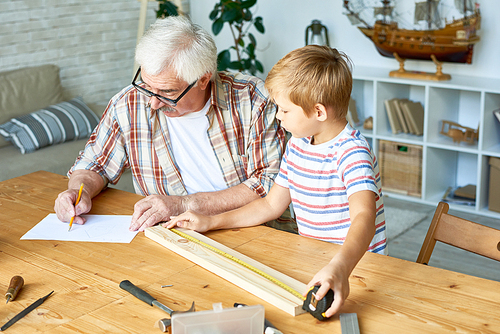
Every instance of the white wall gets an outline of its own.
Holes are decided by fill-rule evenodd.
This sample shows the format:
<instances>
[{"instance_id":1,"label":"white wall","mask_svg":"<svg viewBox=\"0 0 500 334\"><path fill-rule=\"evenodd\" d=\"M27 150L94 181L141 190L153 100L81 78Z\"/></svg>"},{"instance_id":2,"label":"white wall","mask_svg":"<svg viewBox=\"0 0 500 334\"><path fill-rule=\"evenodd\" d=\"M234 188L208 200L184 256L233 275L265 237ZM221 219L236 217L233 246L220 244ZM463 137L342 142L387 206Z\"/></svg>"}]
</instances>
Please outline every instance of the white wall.
<instances>
[{"instance_id":1,"label":"white wall","mask_svg":"<svg viewBox=\"0 0 500 334\"><path fill-rule=\"evenodd\" d=\"M265 34L254 33L258 41L258 49L262 50L256 56L263 62L266 73L270 70L273 64L288 52L305 45L305 30L313 19L318 19L328 28L330 45L343 51L350 56L356 66L368 66L383 67L392 70L399 67L397 62L393 59L380 56L373 45L355 26L351 26L347 18L343 13L343 0L260 0L256 6L255 15L262 16L266 30ZM446 73L500 78L500 38L498 34L500 30L500 0L479 0L482 17L482 26L479 32L481 40L474 48L473 61L472 65L445 63L442 70ZM216 0L191 0L191 19L211 32L211 22L208 18L208 14L212 9ZM435 65L430 61L407 61L405 68L409 70L435 71ZM225 49L231 44L231 37L227 24L216 40L219 49ZM441 0L450 5L453 9L453 0ZM406 2L415 2L412 0L398 0ZM409 16L408 20L414 19Z\"/></svg>"}]
</instances>

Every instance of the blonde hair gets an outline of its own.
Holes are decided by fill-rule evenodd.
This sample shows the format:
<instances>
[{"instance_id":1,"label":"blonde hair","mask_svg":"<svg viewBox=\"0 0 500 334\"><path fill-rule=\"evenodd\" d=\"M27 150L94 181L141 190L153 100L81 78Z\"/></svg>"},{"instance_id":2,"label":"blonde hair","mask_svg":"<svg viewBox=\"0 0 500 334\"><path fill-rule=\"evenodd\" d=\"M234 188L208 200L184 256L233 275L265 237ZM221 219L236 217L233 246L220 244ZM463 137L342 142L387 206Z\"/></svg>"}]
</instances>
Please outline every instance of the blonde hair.
<instances>
[{"instance_id":1,"label":"blonde hair","mask_svg":"<svg viewBox=\"0 0 500 334\"><path fill-rule=\"evenodd\" d=\"M331 107L334 112L334 117L338 119L345 118L348 108L352 87L352 63L348 56L336 49L325 46L309 45L290 52L275 64L266 78L265 86L273 99L279 95L285 96L293 103L301 107L308 116L313 113L315 104L319 103L327 107Z\"/></svg>"}]
</instances>

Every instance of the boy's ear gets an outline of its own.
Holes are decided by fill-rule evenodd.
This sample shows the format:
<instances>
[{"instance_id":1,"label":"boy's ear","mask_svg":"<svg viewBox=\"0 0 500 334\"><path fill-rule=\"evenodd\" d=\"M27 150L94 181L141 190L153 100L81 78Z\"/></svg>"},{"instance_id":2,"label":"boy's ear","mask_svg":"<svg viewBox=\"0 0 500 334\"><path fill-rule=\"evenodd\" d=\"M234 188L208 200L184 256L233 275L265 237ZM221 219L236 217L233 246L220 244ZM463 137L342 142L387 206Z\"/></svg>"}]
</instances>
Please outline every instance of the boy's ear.
<instances>
[{"instance_id":1,"label":"boy's ear","mask_svg":"<svg viewBox=\"0 0 500 334\"><path fill-rule=\"evenodd\" d=\"M315 116L318 121L325 121L328 117L327 109L326 108L323 104L318 103L314 105Z\"/></svg>"}]
</instances>

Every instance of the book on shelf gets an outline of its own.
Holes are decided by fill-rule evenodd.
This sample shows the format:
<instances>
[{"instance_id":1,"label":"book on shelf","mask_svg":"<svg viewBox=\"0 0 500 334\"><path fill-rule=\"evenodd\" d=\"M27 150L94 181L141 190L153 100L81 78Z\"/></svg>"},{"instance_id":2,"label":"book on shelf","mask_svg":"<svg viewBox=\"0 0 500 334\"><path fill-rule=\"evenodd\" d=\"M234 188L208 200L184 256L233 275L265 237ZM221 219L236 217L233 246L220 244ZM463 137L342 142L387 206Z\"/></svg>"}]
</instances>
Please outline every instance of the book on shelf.
<instances>
[{"instance_id":1,"label":"book on shelf","mask_svg":"<svg viewBox=\"0 0 500 334\"><path fill-rule=\"evenodd\" d=\"M395 99L393 100L394 110L395 110L400 123L402 127L404 133L410 133L410 132L406 118L401 108L401 104L409 100L405 99Z\"/></svg>"},{"instance_id":2,"label":"book on shelf","mask_svg":"<svg viewBox=\"0 0 500 334\"><path fill-rule=\"evenodd\" d=\"M475 199L475 186L474 186L468 186L469 188L465 189L461 189L466 187L459 187L454 189L453 187L448 187L445 193L442 198L442 201L446 202L450 204L464 205L471 206L475 206L476 201ZM466 191L469 195L471 187L473 187L474 189L474 198L459 196L460 192Z\"/></svg>"},{"instance_id":3,"label":"book on shelf","mask_svg":"<svg viewBox=\"0 0 500 334\"><path fill-rule=\"evenodd\" d=\"M466 198L470 199L475 200L476 196L476 185L470 184L467 185L462 187L458 187L454 192L454 195L458 197Z\"/></svg>"},{"instance_id":4,"label":"book on shelf","mask_svg":"<svg viewBox=\"0 0 500 334\"><path fill-rule=\"evenodd\" d=\"M396 134L402 132L403 130L400 123L398 118L394 109L394 100L396 100L397 99L392 99L390 100L385 100L384 103L386 111L387 117L388 117L391 128L393 134Z\"/></svg>"},{"instance_id":5,"label":"book on shelf","mask_svg":"<svg viewBox=\"0 0 500 334\"><path fill-rule=\"evenodd\" d=\"M500 108L495 110L494 109L493 113L499 123L500 121Z\"/></svg>"},{"instance_id":6,"label":"book on shelf","mask_svg":"<svg viewBox=\"0 0 500 334\"><path fill-rule=\"evenodd\" d=\"M418 135L423 135L424 111L423 107L420 102L407 101L401 103L401 107L405 113L406 118L409 122L407 123L409 124L413 134Z\"/></svg>"},{"instance_id":7,"label":"book on shelf","mask_svg":"<svg viewBox=\"0 0 500 334\"><path fill-rule=\"evenodd\" d=\"M360 121L357 113L356 102L355 100L351 98L349 102L348 111L346 118L351 127L356 128L361 123Z\"/></svg>"}]
</instances>

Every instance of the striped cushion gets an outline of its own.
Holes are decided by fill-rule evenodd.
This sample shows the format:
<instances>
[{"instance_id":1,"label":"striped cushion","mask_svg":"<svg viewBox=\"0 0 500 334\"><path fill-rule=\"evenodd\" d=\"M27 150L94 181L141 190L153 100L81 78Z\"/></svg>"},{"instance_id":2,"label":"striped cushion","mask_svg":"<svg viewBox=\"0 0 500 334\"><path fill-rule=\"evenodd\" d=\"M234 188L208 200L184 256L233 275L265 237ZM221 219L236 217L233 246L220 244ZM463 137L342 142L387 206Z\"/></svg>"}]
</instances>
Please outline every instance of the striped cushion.
<instances>
[{"instance_id":1,"label":"striped cushion","mask_svg":"<svg viewBox=\"0 0 500 334\"><path fill-rule=\"evenodd\" d=\"M76 98L69 101L59 103L20 117L14 118L0 126L0 134L19 148L22 154L29 153L44 147L61 143L68 141L88 138L97 124L99 120L92 110L86 106L80 98Z\"/></svg>"}]
</instances>

